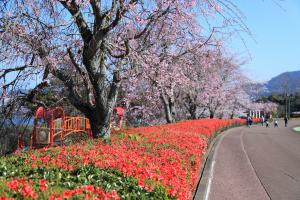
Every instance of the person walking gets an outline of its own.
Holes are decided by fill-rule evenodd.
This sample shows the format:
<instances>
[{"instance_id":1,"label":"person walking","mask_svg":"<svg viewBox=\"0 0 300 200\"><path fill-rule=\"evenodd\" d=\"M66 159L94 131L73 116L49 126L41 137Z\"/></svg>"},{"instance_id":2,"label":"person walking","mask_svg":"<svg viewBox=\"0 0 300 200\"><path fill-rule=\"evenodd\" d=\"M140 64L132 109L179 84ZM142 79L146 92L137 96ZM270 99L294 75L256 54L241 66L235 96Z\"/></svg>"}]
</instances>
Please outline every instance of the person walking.
<instances>
[{"instance_id":1,"label":"person walking","mask_svg":"<svg viewBox=\"0 0 300 200\"><path fill-rule=\"evenodd\" d=\"M253 120L251 116L250 118L250 122L249 120L250 128L252 127Z\"/></svg>"},{"instance_id":2,"label":"person walking","mask_svg":"<svg viewBox=\"0 0 300 200\"><path fill-rule=\"evenodd\" d=\"M249 129L250 127L250 116L248 115L246 119L246 123Z\"/></svg>"},{"instance_id":3,"label":"person walking","mask_svg":"<svg viewBox=\"0 0 300 200\"><path fill-rule=\"evenodd\" d=\"M264 123L265 119L263 115L262 114L261 121L261 125L264 126Z\"/></svg>"},{"instance_id":4,"label":"person walking","mask_svg":"<svg viewBox=\"0 0 300 200\"><path fill-rule=\"evenodd\" d=\"M266 118L265 122L266 124L266 128L269 128L269 122Z\"/></svg>"},{"instance_id":5,"label":"person walking","mask_svg":"<svg viewBox=\"0 0 300 200\"><path fill-rule=\"evenodd\" d=\"M275 127L279 128L278 124L278 120L276 118L274 121L274 129Z\"/></svg>"},{"instance_id":6,"label":"person walking","mask_svg":"<svg viewBox=\"0 0 300 200\"><path fill-rule=\"evenodd\" d=\"M288 120L287 116L284 117L285 126L286 128L288 124Z\"/></svg>"}]
</instances>

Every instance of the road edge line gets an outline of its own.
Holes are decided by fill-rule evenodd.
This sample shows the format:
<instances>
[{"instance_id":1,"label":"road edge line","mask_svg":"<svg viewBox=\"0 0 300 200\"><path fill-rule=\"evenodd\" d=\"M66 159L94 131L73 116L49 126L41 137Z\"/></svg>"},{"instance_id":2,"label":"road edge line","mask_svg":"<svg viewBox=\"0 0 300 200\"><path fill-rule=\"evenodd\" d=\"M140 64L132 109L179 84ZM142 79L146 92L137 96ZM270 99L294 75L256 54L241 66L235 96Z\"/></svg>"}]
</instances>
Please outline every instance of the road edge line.
<instances>
[{"instance_id":1,"label":"road edge line","mask_svg":"<svg viewBox=\"0 0 300 200\"><path fill-rule=\"evenodd\" d=\"M249 157L247 152L245 148L244 141L244 136L245 132L243 131L242 131L240 139L241 143L242 149L245 155L248 162L248 163L253 171L253 172L258 180L258 181L268 197L269 197L270 200L272 200L272 199L267 189L261 180L257 172L251 162L251 161L250 157Z\"/></svg>"},{"instance_id":2,"label":"road edge line","mask_svg":"<svg viewBox=\"0 0 300 200\"><path fill-rule=\"evenodd\" d=\"M208 186L210 176L212 181L211 173L213 173L212 169L213 161L215 164L215 155L219 146L219 145L225 136L230 133L231 130L237 128L242 128L239 126L237 127L230 128L228 129L223 131L213 138L209 144L209 148L204 156L201 160L202 165L200 168L201 172L198 184L197 183L196 191L193 197L193 200L206 200L208 199L209 195L207 191L211 189ZM207 194L207 199L205 199Z\"/></svg>"},{"instance_id":3,"label":"road edge line","mask_svg":"<svg viewBox=\"0 0 300 200\"><path fill-rule=\"evenodd\" d=\"M211 189L211 185L213 177L214 167L216 161L214 160L213 159L212 164L210 172L210 176L208 182L208 184L205 196L205 200L208 200L209 198L210 191Z\"/></svg>"}]
</instances>

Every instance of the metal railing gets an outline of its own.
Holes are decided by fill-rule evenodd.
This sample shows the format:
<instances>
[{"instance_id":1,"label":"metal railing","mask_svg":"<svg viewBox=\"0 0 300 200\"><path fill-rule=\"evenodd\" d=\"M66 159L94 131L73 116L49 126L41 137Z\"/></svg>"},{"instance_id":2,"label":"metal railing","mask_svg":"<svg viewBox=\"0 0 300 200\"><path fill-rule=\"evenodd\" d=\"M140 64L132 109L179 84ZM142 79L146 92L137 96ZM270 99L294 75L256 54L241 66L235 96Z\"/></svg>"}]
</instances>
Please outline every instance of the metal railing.
<instances>
[{"instance_id":1,"label":"metal railing","mask_svg":"<svg viewBox=\"0 0 300 200\"><path fill-rule=\"evenodd\" d=\"M55 139L60 138L61 142L62 146L63 145L63 141L65 137L71 134L82 133L86 133L90 138L91 136L91 128L90 123L88 119L84 117L71 117L69 116L64 118L62 121L62 117L52 121L50 126L49 128L46 124L42 124L42 126L37 127L37 131L36 144L41 145L53 145ZM44 135L46 131L47 135Z\"/></svg>"}]
</instances>

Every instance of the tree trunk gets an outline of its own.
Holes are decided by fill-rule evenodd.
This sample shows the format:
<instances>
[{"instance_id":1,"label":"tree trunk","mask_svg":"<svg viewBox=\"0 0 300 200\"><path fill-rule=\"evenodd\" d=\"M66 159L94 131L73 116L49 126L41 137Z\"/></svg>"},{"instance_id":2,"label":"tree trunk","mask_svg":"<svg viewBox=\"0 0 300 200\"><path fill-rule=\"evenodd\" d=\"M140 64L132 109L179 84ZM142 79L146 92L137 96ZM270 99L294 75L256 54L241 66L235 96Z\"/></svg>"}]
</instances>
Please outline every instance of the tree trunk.
<instances>
[{"instance_id":1,"label":"tree trunk","mask_svg":"<svg viewBox=\"0 0 300 200\"><path fill-rule=\"evenodd\" d=\"M168 103L164 103L165 115L167 123L173 123L175 122L174 113L173 111L172 113L172 108L173 106Z\"/></svg>"},{"instance_id":2,"label":"tree trunk","mask_svg":"<svg viewBox=\"0 0 300 200\"><path fill-rule=\"evenodd\" d=\"M101 137L106 139L110 138L110 118L112 111L108 112L103 111L101 115L100 112L98 112L92 111L94 112L90 113L87 115L90 121L93 138L101 138Z\"/></svg>"},{"instance_id":3,"label":"tree trunk","mask_svg":"<svg viewBox=\"0 0 300 200\"><path fill-rule=\"evenodd\" d=\"M236 108L234 108L231 113L230 118L231 119L233 119L235 114Z\"/></svg>"},{"instance_id":4,"label":"tree trunk","mask_svg":"<svg viewBox=\"0 0 300 200\"><path fill-rule=\"evenodd\" d=\"M190 105L189 109L188 109L191 116L191 119L195 120L196 118L197 120L197 115L196 110L197 112L197 106L193 104L194 105Z\"/></svg>"},{"instance_id":5,"label":"tree trunk","mask_svg":"<svg viewBox=\"0 0 300 200\"><path fill-rule=\"evenodd\" d=\"M68 98L71 104L83 113L90 121L92 134L94 138L98 138L102 137L106 139L110 138L110 121L111 115L115 106L118 94L118 90L120 86L120 76L117 71L114 75L113 80L110 86L110 88L107 94L96 88L95 97L95 102L93 106L88 102L84 102L79 97L70 86L74 85L69 82L69 93Z\"/></svg>"},{"instance_id":6,"label":"tree trunk","mask_svg":"<svg viewBox=\"0 0 300 200\"><path fill-rule=\"evenodd\" d=\"M219 119L223 119L224 115L224 113L222 113L219 115Z\"/></svg>"},{"instance_id":7,"label":"tree trunk","mask_svg":"<svg viewBox=\"0 0 300 200\"><path fill-rule=\"evenodd\" d=\"M93 138L100 138L102 137L106 139L110 138L110 131L111 133L110 126L110 121L104 120L99 120L99 117L98 120L96 115L95 117L93 117L89 118L91 126L91 130L92 132Z\"/></svg>"},{"instance_id":8,"label":"tree trunk","mask_svg":"<svg viewBox=\"0 0 300 200\"><path fill-rule=\"evenodd\" d=\"M171 113L172 118L172 122L170 123L174 123L176 120L176 112L174 99L170 98L169 99L169 105Z\"/></svg>"},{"instance_id":9,"label":"tree trunk","mask_svg":"<svg viewBox=\"0 0 300 200\"><path fill-rule=\"evenodd\" d=\"M210 111L210 119L213 119L214 117L214 111Z\"/></svg>"},{"instance_id":10,"label":"tree trunk","mask_svg":"<svg viewBox=\"0 0 300 200\"><path fill-rule=\"evenodd\" d=\"M163 93L162 92L161 97L164 107L165 113L165 115L167 123L174 123L176 121L175 118L176 113L174 100L172 98L168 97Z\"/></svg>"},{"instance_id":11,"label":"tree trunk","mask_svg":"<svg viewBox=\"0 0 300 200\"><path fill-rule=\"evenodd\" d=\"M100 84L96 86L98 87L95 93L95 104L94 108L91 113L87 113L86 115L90 119L93 138L101 138L101 137L106 139L110 138L111 128L110 130L111 116L116 103L117 98L121 80L120 73L117 69L113 75L113 79L107 95L103 90L102 85L104 85L103 80L103 78L101 83ZM103 76L105 76L106 71L104 69ZM118 64L121 65L121 63Z\"/></svg>"}]
</instances>

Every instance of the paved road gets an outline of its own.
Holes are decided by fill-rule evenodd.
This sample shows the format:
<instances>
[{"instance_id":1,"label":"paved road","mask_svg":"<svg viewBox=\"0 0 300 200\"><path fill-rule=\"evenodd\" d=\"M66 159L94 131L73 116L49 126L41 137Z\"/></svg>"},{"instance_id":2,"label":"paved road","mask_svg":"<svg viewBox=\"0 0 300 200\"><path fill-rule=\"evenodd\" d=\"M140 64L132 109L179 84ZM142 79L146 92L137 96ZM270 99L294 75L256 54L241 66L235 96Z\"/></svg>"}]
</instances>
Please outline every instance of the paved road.
<instances>
[{"instance_id":1,"label":"paved road","mask_svg":"<svg viewBox=\"0 0 300 200\"><path fill-rule=\"evenodd\" d=\"M267 199L278 200L300 200L300 133L293 132L288 128L283 127L283 122L281 121L278 128L271 127L269 128L258 126L253 126L252 128L242 127L229 130L223 135L215 150L210 171L210 176L211 184L208 184L207 192L209 192L206 199L213 200L263 200ZM296 121L290 121L289 126L300 125L300 120Z\"/></svg>"}]
</instances>

